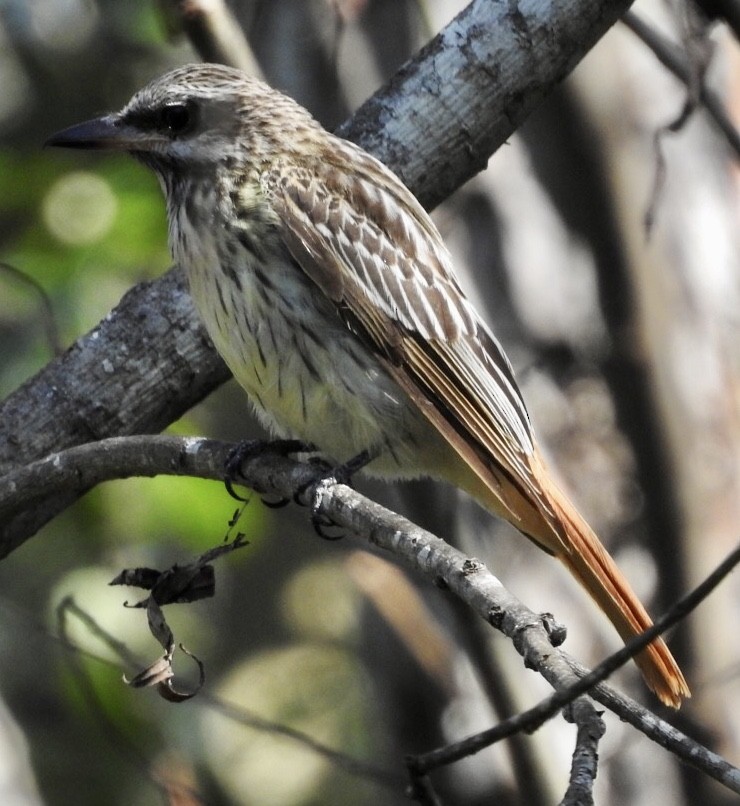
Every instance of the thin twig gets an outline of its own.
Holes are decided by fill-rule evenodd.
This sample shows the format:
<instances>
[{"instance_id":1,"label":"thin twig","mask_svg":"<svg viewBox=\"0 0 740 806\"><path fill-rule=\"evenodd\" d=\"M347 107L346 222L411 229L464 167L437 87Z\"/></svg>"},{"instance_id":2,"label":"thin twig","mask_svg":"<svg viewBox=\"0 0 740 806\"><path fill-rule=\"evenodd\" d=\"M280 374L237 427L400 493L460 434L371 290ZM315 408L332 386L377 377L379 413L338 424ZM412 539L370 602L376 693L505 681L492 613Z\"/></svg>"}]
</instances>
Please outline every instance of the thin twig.
<instances>
[{"instance_id":1,"label":"thin twig","mask_svg":"<svg viewBox=\"0 0 740 806\"><path fill-rule=\"evenodd\" d=\"M49 295L40 283L26 273L6 262L0 260L0 270L29 286L37 294L42 307L42 321L47 342L54 356L59 356L63 351L55 313Z\"/></svg>"},{"instance_id":2,"label":"thin twig","mask_svg":"<svg viewBox=\"0 0 740 806\"><path fill-rule=\"evenodd\" d=\"M388 788L401 792L405 782L401 775L349 756L331 748L299 730L261 717L245 708L229 702L208 692L201 692L198 699L205 702L214 710L231 720L247 727L274 735L282 736L297 742L303 747L322 757L341 770Z\"/></svg>"},{"instance_id":3,"label":"thin twig","mask_svg":"<svg viewBox=\"0 0 740 806\"><path fill-rule=\"evenodd\" d=\"M90 713L99 725L101 734L112 746L120 756L128 762L148 781L164 795L176 791L183 795L187 794L191 802L205 805L205 801L198 791L152 771L147 759L109 716L84 666L80 661L80 656L68 634L67 627L68 615L72 614L81 619L90 629L94 624L94 634L117 652L122 648L121 643L112 638L110 644L103 638L106 634L74 601L73 597L67 596L61 601L56 610L58 633L63 646L67 650L66 658L73 671L80 692ZM126 650L125 659L131 658Z\"/></svg>"},{"instance_id":4,"label":"thin twig","mask_svg":"<svg viewBox=\"0 0 740 806\"><path fill-rule=\"evenodd\" d=\"M317 741L304 732L261 717L243 707L230 702L204 689L196 700L231 720L243 726L259 731L288 738L325 759L335 766L353 775L397 791L403 788L405 781L401 775L357 759L335 750ZM142 664L125 645L100 626L89 613L78 606L70 596L59 606L60 642L69 652L82 657L90 657L111 667L121 669L108 658L103 658L75 645L68 636L64 627L64 614L71 613L85 625L86 629L122 660L128 670L140 668ZM90 703L91 707L100 708L92 692ZM141 767L147 768L146 764L142 762ZM128 743L124 749L128 753Z\"/></svg>"},{"instance_id":5,"label":"thin twig","mask_svg":"<svg viewBox=\"0 0 740 806\"><path fill-rule=\"evenodd\" d=\"M620 720L633 726L647 737L670 752L686 764L695 768L723 785L733 792L740 794L740 770L722 757L660 718L655 713L606 685L602 684L590 691L591 697L614 713ZM569 662L578 675L588 674L588 669L571 658Z\"/></svg>"},{"instance_id":6,"label":"thin twig","mask_svg":"<svg viewBox=\"0 0 740 806\"><path fill-rule=\"evenodd\" d=\"M738 546L705 580L656 621L653 626L631 640L622 648L610 656L568 688L557 691L531 708L500 723L496 726L455 743L418 756L413 761L418 772L426 773L475 753L517 732L531 733L540 727L566 705L585 693L591 694L593 689L642 650L659 635L683 619L705 599L735 567L740 561L740 546ZM735 791L740 791L740 777ZM595 693L596 698L603 702Z\"/></svg>"},{"instance_id":7,"label":"thin twig","mask_svg":"<svg viewBox=\"0 0 740 806\"><path fill-rule=\"evenodd\" d=\"M691 90L694 74L687 59L680 48L657 31L633 12L629 10L622 18L622 22L651 50L661 63ZM736 157L740 158L740 133L733 124L718 96L702 81L699 86L698 96L700 101L726 140Z\"/></svg>"}]
</instances>

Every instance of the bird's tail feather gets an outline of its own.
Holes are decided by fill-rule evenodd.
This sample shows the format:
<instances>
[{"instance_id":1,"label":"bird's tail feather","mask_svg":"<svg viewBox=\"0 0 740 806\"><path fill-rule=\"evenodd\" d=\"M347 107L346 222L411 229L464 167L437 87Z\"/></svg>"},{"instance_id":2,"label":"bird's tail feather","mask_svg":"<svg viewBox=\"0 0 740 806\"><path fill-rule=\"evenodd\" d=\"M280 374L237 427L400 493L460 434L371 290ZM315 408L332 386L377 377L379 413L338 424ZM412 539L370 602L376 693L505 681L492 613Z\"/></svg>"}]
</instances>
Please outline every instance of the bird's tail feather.
<instances>
[{"instance_id":1,"label":"bird's tail feather","mask_svg":"<svg viewBox=\"0 0 740 806\"><path fill-rule=\"evenodd\" d=\"M536 456L533 469L544 497L543 519L549 528L556 532L563 547L555 552L558 558L578 580L608 617L625 642L652 626L652 621L626 579L593 531L566 496L555 486L541 461ZM635 661L649 687L663 703L676 708L680 706L682 698L690 696L690 691L682 673L664 641L659 637L635 657ZM533 535L538 540L543 536Z\"/></svg>"}]
</instances>

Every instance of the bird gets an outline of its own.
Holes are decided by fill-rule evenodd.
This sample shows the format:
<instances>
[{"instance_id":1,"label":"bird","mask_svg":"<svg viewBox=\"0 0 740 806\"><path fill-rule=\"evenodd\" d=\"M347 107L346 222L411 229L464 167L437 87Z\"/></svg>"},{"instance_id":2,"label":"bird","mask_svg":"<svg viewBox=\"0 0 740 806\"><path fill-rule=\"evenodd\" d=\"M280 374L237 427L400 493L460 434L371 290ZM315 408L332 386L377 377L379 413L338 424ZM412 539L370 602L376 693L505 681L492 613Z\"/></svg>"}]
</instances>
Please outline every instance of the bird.
<instances>
[{"instance_id":1,"label":"bird","mask_svg":"<svg viewBox=\"0 0 740 806\"><path fill-rule=\"evenodd\" d=\"M496 337L461 289L449 252L434 222L413 194L391 170L361 148L325 130L303 106L259 80L220 64L192 64L173 69L142 87L120 111L63 129L46 141L51 146L126 151L156 173L166 199L169 244L174 260L185 270L194 304L217 350L247 394L258 418L273 436L312 443L333 462L346 463L364 456L366 473L391 480L425 477L446 481L470 494L483 508L509 522L545 552L559 559L602 609L625 642L653 625L648 613L590 526L558 485L543 458L510 363ZM663 638L657 638L634 658L648 686L664 704L677 708L691 691Z\"/></svg>"}]
</instances>

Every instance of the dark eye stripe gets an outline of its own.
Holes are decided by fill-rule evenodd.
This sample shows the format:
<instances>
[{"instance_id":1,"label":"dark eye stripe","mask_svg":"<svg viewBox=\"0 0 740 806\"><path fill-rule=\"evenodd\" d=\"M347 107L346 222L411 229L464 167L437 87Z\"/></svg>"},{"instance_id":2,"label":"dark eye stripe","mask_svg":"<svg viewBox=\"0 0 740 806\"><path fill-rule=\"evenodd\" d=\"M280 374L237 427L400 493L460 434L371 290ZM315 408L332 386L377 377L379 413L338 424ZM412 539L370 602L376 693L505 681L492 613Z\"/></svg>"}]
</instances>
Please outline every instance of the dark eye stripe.
<instances>
[{"instance_id":1,"label":"dark eye stripe","mask_svg":"<svg viewBox=\"0 0 740 806\"><path fill-rule=\"evenodd\" d=\"M125 115L123 122L144 131L155 131L174 136L180 136L192 131L197 121L197 110L195 104L191 102L171 103L154 108L132 109Z\"/></svg>"}]
</instances>

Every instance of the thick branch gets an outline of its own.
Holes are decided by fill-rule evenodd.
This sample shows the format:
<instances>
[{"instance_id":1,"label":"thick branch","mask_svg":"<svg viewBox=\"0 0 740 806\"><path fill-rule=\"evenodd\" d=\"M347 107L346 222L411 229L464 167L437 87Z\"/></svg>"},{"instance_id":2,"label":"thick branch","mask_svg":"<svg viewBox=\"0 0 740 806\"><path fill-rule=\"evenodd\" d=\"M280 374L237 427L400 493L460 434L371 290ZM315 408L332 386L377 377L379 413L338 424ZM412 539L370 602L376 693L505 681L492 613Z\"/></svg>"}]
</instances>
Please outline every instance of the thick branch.
<instances>
[{"instance_id":1,"label":"thick branch","mask_svg":"<svg viewBox=\"0 0 740 806\"><path fill-rule=\"evenodd\" d=\"M563 0L557 3L499 3L488 0L475 0L413 59L400 69L387 85L367 101L337 133L354 141L394 169L428 209L434 207L487 165L488 159L514 132L543 99L564 78L629 7L631 2L584 2L580 0Z\"/></svg>"},{"instance_id":2,"label":"thick branch","mask_svg":"<svg viewBox=\"0 0 740 806\"><path fill-rule=\"evenodd\" d=\"M252 75L260 75L260 69L243 32L238 22L224 0L172 0L173 11L179 16L184 30L203 61L218 62L240 69Z\"/></svg>"},{"instance_id":3,"label":"thick branch","mask_svg":"<svg viewBox=\"0 0 740 806\"><path fill-rule=\"evenodd\" d=\"M155 282L140 284L126 294L119 305L94 330L77 341L64 355L53 361L0 405L0 473L7 473L23 465L69 447L112 436L160 431L229 377L227 368L216 354L196 316L181 272L173 270ZM0 533L6 552L19 544L80 495L86 489L49 496L11 520L4 520Z\"/></svg>"}]
</instances>

